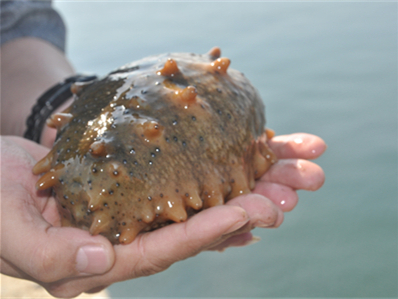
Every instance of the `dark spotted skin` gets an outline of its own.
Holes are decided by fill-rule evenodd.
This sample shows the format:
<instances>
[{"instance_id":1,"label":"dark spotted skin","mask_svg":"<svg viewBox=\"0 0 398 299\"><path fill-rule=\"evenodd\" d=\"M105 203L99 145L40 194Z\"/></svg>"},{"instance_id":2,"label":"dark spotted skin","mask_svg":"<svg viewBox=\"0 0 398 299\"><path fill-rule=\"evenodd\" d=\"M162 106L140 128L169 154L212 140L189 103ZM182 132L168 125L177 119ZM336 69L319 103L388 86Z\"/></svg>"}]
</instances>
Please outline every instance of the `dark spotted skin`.
<instances>
[{"instance_id":1,"label":"dark spotted skin","mask_svg":"<svg viewBox=\"0 0 398 299\"><path fill-rule=\"evenodd\" d=\"M47 172L38 182L38 189L52 187L57 198L64 225L74 226L89 230L93 234L103 234L114 244L131 242L139 232L155 229L172 222L185 221L188 216L202 209L221 204L233 197L249 192L254 186L254 179L260 177L275 161L275 157L266 145L267 135L264 130L265 121L263 104L256 90L241 72L228 68L229 59L218 57L218 51L212 50L209 54L202 55L188 54L168 54L149 57L125 66L111 73L103 79L84 86L74 86L75 98L73 104L57 118L53 117L49 124L58 128L57 138L52 151L36 166L35 173Z\"/></svg>"}]
</instances>

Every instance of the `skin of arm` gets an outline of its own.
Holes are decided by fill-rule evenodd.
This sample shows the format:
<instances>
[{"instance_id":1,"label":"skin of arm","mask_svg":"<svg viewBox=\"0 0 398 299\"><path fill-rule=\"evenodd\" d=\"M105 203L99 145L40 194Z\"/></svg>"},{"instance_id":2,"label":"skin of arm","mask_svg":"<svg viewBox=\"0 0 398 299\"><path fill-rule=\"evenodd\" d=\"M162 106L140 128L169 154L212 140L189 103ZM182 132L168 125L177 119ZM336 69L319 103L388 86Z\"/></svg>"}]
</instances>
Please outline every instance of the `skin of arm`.
<instances>
[{"instance_id":1,"label":"skin of arm","mask_svg":"<svg viewBox=\"0 0 398 299\"><path fill-rule=\"evenodd\" d=\"M27 118L30 114L32 108L41 94L52 86L60 82L64 79L74 74L74 70L62 51L45 41L35 38L21 38L9 42L1 46L0 50L1 88L0 92L1 100L1 135L9 135L22 136L26 128L25 123ZM41 142L48 143L47 139ZM44 136L48 134L43 132Z\"/></svg>"}]
</instances>

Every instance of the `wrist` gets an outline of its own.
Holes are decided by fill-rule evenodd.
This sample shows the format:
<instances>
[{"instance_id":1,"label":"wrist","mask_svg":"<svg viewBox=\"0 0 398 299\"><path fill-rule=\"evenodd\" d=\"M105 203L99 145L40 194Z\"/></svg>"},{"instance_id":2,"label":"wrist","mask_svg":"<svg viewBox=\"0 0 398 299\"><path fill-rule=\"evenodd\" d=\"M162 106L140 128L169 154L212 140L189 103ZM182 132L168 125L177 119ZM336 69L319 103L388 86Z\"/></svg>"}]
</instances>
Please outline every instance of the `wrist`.
<instances>
[{"instance_id":1,"label":"wrist","mask_svg":"<svg viewBox=\"0 0 398 299\"><path fill-rule=\"evenodd\" d=\"M74 72L63 52L49 43L36 38L21 38L8 42L1 46L1 100L3 108L1 112L1 135L11 135L22 136L26 128L25 123L32 107L39 96L51 86L61 81L65 78L71 76Z\"/></svg>"}]
</instances>

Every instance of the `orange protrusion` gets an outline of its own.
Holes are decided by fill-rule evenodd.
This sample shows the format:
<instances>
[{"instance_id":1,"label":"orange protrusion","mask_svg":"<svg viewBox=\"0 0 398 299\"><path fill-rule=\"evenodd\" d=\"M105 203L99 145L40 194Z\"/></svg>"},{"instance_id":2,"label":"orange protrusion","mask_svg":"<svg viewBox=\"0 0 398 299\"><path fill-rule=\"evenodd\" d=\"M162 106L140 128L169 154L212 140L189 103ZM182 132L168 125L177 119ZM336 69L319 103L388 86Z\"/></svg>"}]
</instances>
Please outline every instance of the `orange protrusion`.
<instances>
[{"instance_id":1,"label":"orange protrusion","mask_svg":"<svg viewBox=\"0 0 398 299\"><path fill-rule=\"evenodd\" d=\"M60 175L59 171L54 171L56 170L52 169L50 171L46 173L38 180L36 184L36 188L39 190L44 190L52 187L58 183L59 181L59 175Z\"/></svg>"},{"instance_id":2,"label":"orange protrusion","mask_svg":"<svg viewBox=\"0 0 398 299\"><path fill-rule=\"evenodd\" d=\"M147 224L152 223L155 218L155 214L151 208L150 206L147 208L142 209L141 213L142 221Z\"/></svg>"},{"instance_id":3,"label":"orange protrusion","mask_svg":"<svg viewBox=\"0 0 398 299\"><path fill-rule=\"evenodd\" d=\"M39 161L36 164L33 168L32 171L34 175L37 175L41 173L48 172L51 168L51 164L53 160L53 156L51 151L50 153L43 158Z\"/></svg>"},{"instance_id":4,"label":"orange protrusion","mask_svg":"<svg viewBox=\"0 0 398 299\"><path fill-rule=\"evenodd\" d=\"M230 179L230 183L232 188L231 192L228 196L227 199L231 199L240 195L246 194L250 193L249 184L247 176L244 170L242 168L244 167L238 167L240 168L236 168L231 171Z\"/></svg>"},{"instance_id":5,"label":"orange protrusion","mask_svg":"<svg viewBox=\"0 0 398 299\"><path fill-rule=\"evenodd\" d=\"M93 221L91 225L89 230L90 234L95 235L96 235L106 230L109 226L111 220L111 216L106 213L108 212L105 212L97 211L94 216Z\"/></svg>"},{"instance_id":6,"label":"orange protrusion","mask_svg":"<svg viewBox=\"0 0 398 299\"><path fill-rule=\"evenodd\" d=\"M88 202L88 206L87 208L92 212L97 210L101 208L102 202L99 196L101 195L92 196L90 197L87 193Z\"/></svg>"},{"instance_id":7,"label":"orange protrusion","mask_svg":"<svg viewBox=\"0 0 398 299\"><path fill-rule=\"evenodd\" d=\"M164 127L160 125L155 121L146 121L141 125L143 129L143 133L144 137L148 142L161 136L161 135L163 131Z\"/></svg>"},{"instance_id":8,"label":"orange protrusion","mask_svg":"<svg viewBox=\"0 0 398 299\"><path fill-rule=\"evenodd\" d=\"M161 70L157 73L158 75L167 76L173 76L180 72L176 62L173 59L169 58L164 65L163 69Z\"/></svg>"},{"instance_id":9,"label":"orange protrusion","mask_svg":"<svg viewBox=\"0 0 398 299\"><path fill-rule=\"evenodd\" d=\"M182 102L187 103L193 103L196 101L197 91L195 87L193 86L189 86L181 90L175 92L176 97L180 99Z\"/></svg>"},{"instance_id":10,"label":"orange protrusion","mask_svg":"<svg viewBox=\"0 0 398 299\"><path fill-rule=\"evenodd\" d=\"M203 202L197 192L192 190L190 193L185 193L187 194L183 195L183 198L187 206L193 208L194 210L198 210L202 208L203 206Z\"/></svg>"},{"instance_id":11,"label":"orange protrusion","mask_svg":"<svg viewBox=\"0 0 398 299\"><path fill-rule=\"evenodd\" d=\"M256 146L256 151L252 159L253 159L253 166L255 180L261 177L268 169L272 164L266 160L260 152L259 147L259 146L260 141Z\"/></svg>"},{"instance_id":12,"label":"orange protrusion","mask_svg":"<svg viewBox=\"0 0 398 299\"><path fill-rule=\"evenodd\" d=\"M104 141L94 141L90 146L90 150L89 148L90 153L94 156L98 156L101 157L106 156L107 153L105 143Z\"/></svg>"},{"instance_id":13,"label":"orange protrusion","mask_svg":"<svg viewBox=\"0 0 398 299\"><path fill-rule=\"evenodd\" d=\"M87 86L92 84L94 81L93 79L92 81L80 82L76 82L71 85L71 91L72 93L77 95L79 93Z\"/></svg>"},{"instance_id":14,"label":"orange protrusion","mask_svg":"<svg viewBox=\"0 0 398 299\"><path fill-rule=\"evenodd\" d=\"M210 64L210 69L214 72L216 72L222 74L226 74L227 72L227 70L230 64L230 59L223 57L217 59L211 63Z\"/></svg>"},{"instance_id":15,"label":"orange protrusion","mask_svg":"<svg viewBox=\"0 0 398 299\"><path fill-rule=\"evenodd\" d=\"M73 94L77 94L81 89L82 88L75 83L74 82L71 86L70 90Z\"/></svg>"},{"instance_id":16,"label":"orange protrusion","mask_svg":"<svg viewBox=\"0 0 398 299\"><path fill-rule=\"evenodd\" d=\"M120 236L119 237L119 242L122 244L128 244L132 242L136 237L140 231L141 230L140 226L136 225L135 226L129 227L124 228L121 232Z\"/></svg>"},{"instance_id":17,"label":"orange protrusion","mask_svg":"<svg viewBox=\"0 0 398 299\"><path fill-rule=\"evenodd\" d=\"M214 59L216 59L220 57L221 55L221 49L218 47L213 47L207 54Z\"/></svg>"},{"instance_id":18,"label":"orange protrusion","mask_svg":"<svg viewBox=\"0 0 398 299\"><path fill-rule=\"evenodd\" d=\"M277 158L275 154L273 152L268 146L268 145L260 141L258 144L258 147L261 154L268 162L272 164L276 163L278 159Z\"/></svg>"},{"instance_id":19,"label":"orange protrusion","mask_svg":"<svg viewBox=\"0 0 398 299\"><path fill-rule=\"evenodd\" d=\"M171 220L175 222L182 222L186 220L187 218L187 214L185 208L183 204L182 199L178 198L173 198L175 199L169 199L166 203L164 211L162 214L164 218Z\"/></svg>"},{"instance_id":20,"label":"orange protrusion","mask_svg":"<svg viewBox=\"0 0 398 299\"><path fill-rule=\"evenodd\" d=\"M255 172L252 166L253 165L249 165L247 166L248 168L248 185L250 190L253 190L255 186L255 176L254 172Z\"/></svg>"},{"instance_id":21,"label":"orange protrusion","mask_svg":"<svg viewBox=\"0 0 398 299\"><path fill-rule=\"evenodd\" d=\"M65 124L69 123L73 116L72 114L68 113L55 113L48 118L46 122L47 126L58 129L62 128Z\"/></svg>"},{"instance_id":22,"label":"orange protrusion","mask_svg":"<svg viewBox=\"0 0 398 299\"><path fill-rule=\"evenodd\" d=\"M275 135L275 131L271 129L267 128L265 130L266 137L267 135L267 140L268 140L274 137Z\"/></svg>"},{"instance_id":23,"label":"orange protrusion","mask_svg":"<svg viewBox=\"0 0 398 299\"><path fill-rule=\"evenodd\" d=\"M204 207L206 208L224 204L224 198L220 190L217 188L205 186L204 189L206 191L202 192L202 196L204 203Z\"/></svg>"}]
</instances>

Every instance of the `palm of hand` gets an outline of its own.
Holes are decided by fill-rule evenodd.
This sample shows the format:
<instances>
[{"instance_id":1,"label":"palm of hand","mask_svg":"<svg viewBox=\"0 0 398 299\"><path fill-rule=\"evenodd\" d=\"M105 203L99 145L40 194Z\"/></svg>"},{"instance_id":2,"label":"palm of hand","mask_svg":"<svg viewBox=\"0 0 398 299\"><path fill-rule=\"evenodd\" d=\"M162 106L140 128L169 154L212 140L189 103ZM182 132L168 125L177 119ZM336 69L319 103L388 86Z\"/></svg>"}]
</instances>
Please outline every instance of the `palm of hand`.
<instances>
[{"instance_id":1,"label":"palm of hand","mask_svg":"<svg viewBox=\"0 0 398 299\"><path fill-rule=\"evenodd\" d=\"M156 273L166 269L175 262L195 255L203 250L222 250L227 247L245 245L252 241L251 229L255 227L277 227L283 222L283 212L292 210L298 201L296 189L316 190L322 185L324 178L322 170L315 164L304 159L312 159L322 154L325 149L325 143L317 137L305 134L280 136L271 140L270 145L281 160L276 164L258 181L252 194L238 197L231 200L225 205L203 211L183 223L174 224L152 232L139 235L134 242L128 245L119 245L112 247L108 240L101 236L90 236L88 232L73 228L59 227L60 220L55 201L50 192L37 192L35 188L37 177L31 174L32 165L47 153L48 149L21 138L2 138L2 202L4 230L2 236L1 266L3 273L35 281L41 284L51 293L56 296L75 296L85 291L96 290L115 282ZM90 264L90 257L83 261L83 266L77 266L77 254L80 248L88 245L101 251L91 251L98 264Z\"/></svg>"}]
</instances>

